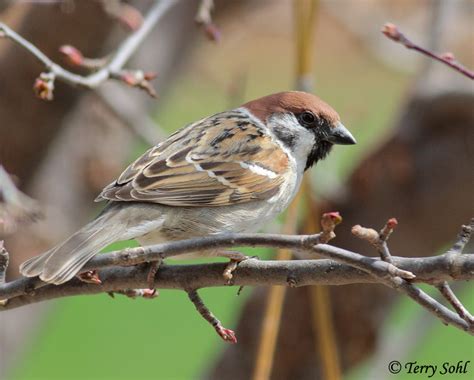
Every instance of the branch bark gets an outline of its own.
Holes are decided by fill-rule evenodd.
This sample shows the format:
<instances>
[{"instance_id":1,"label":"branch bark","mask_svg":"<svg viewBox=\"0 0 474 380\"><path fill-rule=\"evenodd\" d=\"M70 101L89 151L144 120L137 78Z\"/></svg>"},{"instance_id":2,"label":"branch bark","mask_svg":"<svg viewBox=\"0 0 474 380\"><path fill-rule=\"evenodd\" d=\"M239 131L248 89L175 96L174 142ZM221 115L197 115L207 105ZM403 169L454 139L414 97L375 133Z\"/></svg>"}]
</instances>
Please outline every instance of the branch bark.
<instances>
[{"instance_id":1,"label":"branch bark","mask_svg":"<svg viewBox=\"0 0 474 380\"><path fill-rule=\"evenodd\" d=\"M380 283L380 281L369 274L352 266L327 259L315 260L263 261L252 259L241 262L233 274L232 286L263 286L278 285L296 287L312 285L343 285L361 283ZM101 285L91 284L75 279L63 285L58 286L45 284L41 287L36 287L37 279L22 278L0 286L0 297L9 299L8 305L0 310L6 310L51 299L77 295L95 294L131 288L145 288L148 284L147 280L148 270L147 266L108 267L100 271ZM474 254L467 254L457 257L453 260L445 254L439 256L416 258L393 257L393 262L400 268L416 273L417 277L412 282L436 284L442 281L461 281L474 279ZM226 286L226 281L222 276L226 263L214 263L212 264L180 265L161 265L155 279L155 285L161 289L198 289L208 287ZM372 257L364 257L369 262L380 261ZM327 246L338 251L337 247ZM326 247L319 247L319 252Z\"/></svg>"},{"instance_id":2,"label":"branch bark","mask_svg":"<svg viewBox=\"0 0 474 380\"><path fill-rule=\"evenodd\" d=\"M458 242L445 255L421 258L411 258L391 257L391 263L325 244L318 244L327 237L327 231L316 235L231 234L224 234L117 251L95 257L85 266L84 270L100 270L101 284L89 284L76 279L59 286L45 284L36 278L23 278L0 285L0 298L9 300L0 310L7 310L46 300L75 295L120 291L131 288L146 288L149 282L147 263L197 250L241 246L262 246L292 249L321 255L332 260L266 261L251 259L242 262L234 273L231 285L281 285L294 287L320 284L337 285L360 283L380 283L405 293L444 322L455 326L474 335L473 324L447 308L413 285L414 281L437 285L445 281L474 279L474 254L453 253L453 249L462 248ZM154 278L157 288L181 289L190 292L204 287L225 286L227 282L222 275L226 264L204 264L183 266L162 266ZM464 227L463 231L472 231L472 224ZM405 273L411 273L406 278L398 277ZM393 267L400 268L395 273Z\"/></svg>"}]
</instances>

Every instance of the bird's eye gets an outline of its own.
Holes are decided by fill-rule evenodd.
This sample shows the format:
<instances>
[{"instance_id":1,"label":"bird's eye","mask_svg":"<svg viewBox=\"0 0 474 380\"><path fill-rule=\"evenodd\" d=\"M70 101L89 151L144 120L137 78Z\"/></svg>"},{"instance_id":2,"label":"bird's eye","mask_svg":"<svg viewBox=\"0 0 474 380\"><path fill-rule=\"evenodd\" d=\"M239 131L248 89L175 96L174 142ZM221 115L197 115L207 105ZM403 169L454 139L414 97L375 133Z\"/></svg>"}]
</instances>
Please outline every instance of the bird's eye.
<instances>
[{"instance_id":1,"label":"bird's eye","mask_svg":"<svg viewBox=\"0 0 474 380\"><path fill-rule=\"evenodd\" d=\"M301 122L306 125L312 125L316 121L316 117L312 112L306 111L304 112L302 112L299 116L300 122Z\"/></svg>"}]
</instances>

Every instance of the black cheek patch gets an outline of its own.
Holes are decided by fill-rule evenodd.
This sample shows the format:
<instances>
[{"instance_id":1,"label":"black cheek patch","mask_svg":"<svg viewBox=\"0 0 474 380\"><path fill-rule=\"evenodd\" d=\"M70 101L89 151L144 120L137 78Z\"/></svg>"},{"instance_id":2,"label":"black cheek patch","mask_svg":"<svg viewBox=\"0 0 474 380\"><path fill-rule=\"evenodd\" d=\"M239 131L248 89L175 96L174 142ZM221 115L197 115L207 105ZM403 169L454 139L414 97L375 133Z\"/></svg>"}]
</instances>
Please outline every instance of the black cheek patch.
<instances>
[{"instance_id":1,"label":"black cheek patch","mask_svg":"<svg viewBox=\"0 0 474 380\"><path fill-rule=\"evenodd\" d=\"M281 126L277 126L273 128L273 132L283 144L287 147L291 149L293 149L295 145L295 140L296 138L294 134L286 128Z\"/></svg>"}]
</instances>

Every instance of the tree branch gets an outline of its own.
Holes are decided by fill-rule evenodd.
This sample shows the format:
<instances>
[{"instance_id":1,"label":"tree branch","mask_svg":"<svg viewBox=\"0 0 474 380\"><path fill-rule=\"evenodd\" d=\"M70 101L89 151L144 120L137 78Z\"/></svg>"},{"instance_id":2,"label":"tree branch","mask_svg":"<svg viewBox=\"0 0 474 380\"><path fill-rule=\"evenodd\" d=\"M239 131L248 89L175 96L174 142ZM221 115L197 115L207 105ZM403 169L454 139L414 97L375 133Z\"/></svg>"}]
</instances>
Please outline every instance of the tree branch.
<instances>
[{"instance_id":1,"label":"tree branch","mask_svg":"<svg viewBox=\"0 0 474 380\"><path fill-rule=\"evenodd\" d=\"M444 322L455 326L474 335L474 327L466 309L456 314L413 285L417 282L438 286L446 281L474 279L474 255L459 253L467 242L474 227L474 219L469 226L463 226L463 232L449 251L442 255L420 258L405 258L390 256L390 263L374 257L369 257L329 245L320 243L333 235L334 222L328 229L326 219L323 233L314 235L234 234L224 234L172 242L146 247L132 248L100 255L94 258L84 267L84 271L99 270L101 284L84 283L77 278L58 286L43 283L37 278L23 278L0 285L0 299L8 299L8 303L0 309L7 310L46 300L75 295L94 294L106 292L130 293L129 289L147 288L149 281L149 266L139 264L162 260L169 257L201 250L241 246L260 246L292 249L321 255L332 260L266 261L250 259L240 263L234 274L231 285L265 285L302 286L323 284L328 285L342 285L358 283L379 283L405 293ZM162 265L154 278L157 288L182 289L188 293L204 287L225 286L227 282L222 275L227 264L203 264L199 265ZM385 244L384 228L379 235ZM455 309L459 311L461 303L457 299ZM400 274L411 273L406 280ZM138 296L144 292L134 292Z\"/></svg>"},{"instance_id":2,"label":"tree branch","mask_svg":"<svg viewBox=\"0 0 474 380\"><path fill-rule=\"evenodd\" d=\"M122 80L126 82L126 78L122 74L122 69L125 63L127 62L160 19L178 0L165 0L163 1L155 2L140 27L125 40L106 64L98 70L87 76L84 76L70 72L54 62L49 58L34 45L25 39L3 23L0 23L0 37L8 38L26 50L45 66L46 72L42 73L35 83L35 89L40 97L48 100L52 99L52 92L54 88L54 80L58 79L68 84L93 89L97 87L110 78ZM138 74L144 72L135 72ZM136 85L140 87L138 83Z\"/></svg>"},{"instance_id":3,"label":"tree branch","mask_svg":"<svg viewBox=\"0 0 474 380\"><path fill-rule=\"evenodd\" d=\"M446 291L450 289L446 282L442 282L446 285L439 288L439 282L436 284L438 288L456 310L458 314L454 319L454 313L442 305L436 300L407 280L413 279L415 276L411 278L404 275L411 272L402 271L391 264L393 260L388 248L387 241L389 237L398 223L395 218L390 218L379 233L371 229L367 229L356 225L351 231L357 236L375 246L384 262L388 262L393 267L389 269L391 277L384 277L380 274L376 274L384 284L407 295L422 306L447 324L452 324L474 335L474 325L473 320L469 319L470 315L458 299L454 295L451 290L451 295ZM469 226L463 226L461 233L454 245L446 254L449 259L460 255L462 250L469 239L474 226L474 218ZM465 244L460 243L465 238ZM453 251L458 247L458 251ZM461 320L465 322L460 324Z\"/></svg>"}]
</instances>

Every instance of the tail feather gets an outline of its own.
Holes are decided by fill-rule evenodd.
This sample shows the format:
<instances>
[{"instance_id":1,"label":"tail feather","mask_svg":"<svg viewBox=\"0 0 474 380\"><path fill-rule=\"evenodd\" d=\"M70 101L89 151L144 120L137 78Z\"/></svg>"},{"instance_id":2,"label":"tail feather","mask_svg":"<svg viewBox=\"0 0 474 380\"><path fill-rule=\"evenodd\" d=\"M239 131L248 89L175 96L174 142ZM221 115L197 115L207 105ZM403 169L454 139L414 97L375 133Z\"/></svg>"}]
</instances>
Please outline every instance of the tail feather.
<instances>
[{"instance_id":1,"label":"tail feather","mask_svg":"<svg viewBox=\"0 0 474 380\"><path fill-rule=\"evenodd\" d=\"M58 284L66 282L75 276L88 261L105 247L113 242L133 238L144 234L156 228L161 222L160 218L149 220L158 215L144 215L140 214L138 218L133 216L133 210L129 211L125 208L111 207L108 212L104 212L97 218L62 243L41 255L33 258L21 264L20 269L21 274L27 277L39 276L41 280L49 283Z\"/></svg>"},{"instance_id":2,"label":"tail feather","mask_svg":"<svg viewBox=\"0 0 474 380\"><path fill-rule=\"evenodd\" d=\"M75 234L65 242L52 254L47 259L39 278L47 283L60 284L69 280L75 276L86 263L102 249L111 243L119 239L124 231L119 229L99 228L95 231L90 231L90 229L82 230Z\"/></svg>"},{"instance_id":3,"label":"tail feather","mask_svg":"<svg viewBox=\"0 0 474 380\"><path fill-rule=\"evenodd\" d=\"M51 254L55 252L55 248L54 248L38 256L33 257L29 259L21 264L19 269L21 274L27 277L35 277L40 275L43 269L45 263Z\"/></svg>"},{"instance_id":4,"label":"tail feather","mask_svg":"<svg viewBox=\"0 0 474 380\"><path fill-rule=\"evenodd\" d=\"M87 261L88 261L102 249L114 241L119 240L124 231L120 228L111 228L99 222L93 221L64 242L43 254L33 258L23 263L20 267L20 271L24 276L29 277L39 276L41 280L49 283L58 284L68 281L76 275Z\"/></svg>"}]
</instances>

